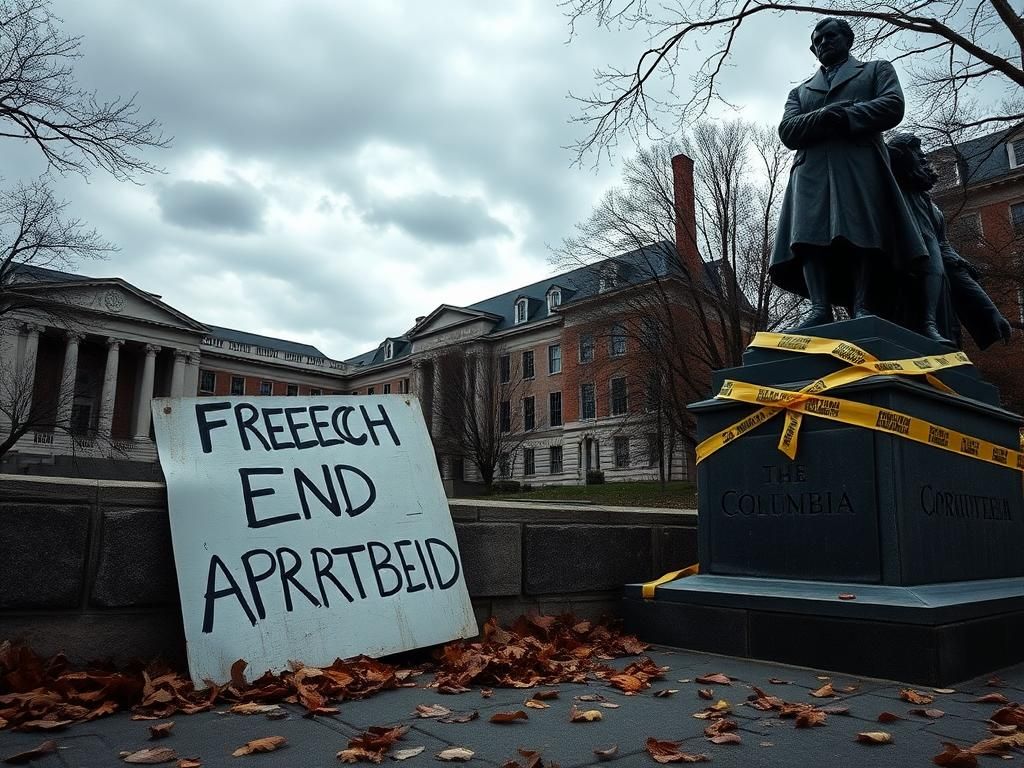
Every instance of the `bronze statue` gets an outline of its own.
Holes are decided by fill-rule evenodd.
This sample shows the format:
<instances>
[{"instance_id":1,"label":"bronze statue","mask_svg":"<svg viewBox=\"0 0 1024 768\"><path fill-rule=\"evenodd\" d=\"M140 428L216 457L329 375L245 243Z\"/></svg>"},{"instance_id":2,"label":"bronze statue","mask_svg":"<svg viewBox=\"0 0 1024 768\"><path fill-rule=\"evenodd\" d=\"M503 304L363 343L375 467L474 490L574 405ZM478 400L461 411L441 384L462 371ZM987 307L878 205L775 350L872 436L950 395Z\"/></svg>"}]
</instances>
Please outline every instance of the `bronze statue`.
<instances>
[{"instance_id":1,"label":"bronze statue","mask_svg":"<svg viewBox=\"0 0 1024 768\"><path fill-rule=\"evenodd\" d=\"M873 275L891 272L920 274L928 294L941 290L942 271L929 271L928 250L892 172L882 132L898 125L904 114L904 98L894 67L887 61L860 62L849 54L854 38L852 28L842 19L824 18L813 28L810 47L822 66L812 78L790 91L778 132L784 144L796 152L780 218L769 272L775 285L811 299L811 313L801 328L833 322L832 304L846 306L853 318L873 314L897 321L902 309L876 294ZM933 340L944 342L933 315L919 324L919 329Z\"/></svg>"},{"instance_id":2,"label":"bronze statue","mask_svg":"<svg viewBox=\"0 0 1024 768\"><path fill-rule=\"evenodd\" d=\"M929 290L920 291L921 286L913 284L912 275L906 292L917 301L934 304L920 308L923 316L937 318L940 331L954 340L959 347L961 340L959 324L965 327L981 350L998 340L1009 342L1012 327L977 281L979 274L976 268L959 254L948 241L944 216L931 199L929 192L939 178L922 150L920 140L912 134L901 133L891 137L887 144L894 174L916 219L929 253L929 263L938 266L943 272L944 289L934 295Z\"/></svg>"}]
</instances>

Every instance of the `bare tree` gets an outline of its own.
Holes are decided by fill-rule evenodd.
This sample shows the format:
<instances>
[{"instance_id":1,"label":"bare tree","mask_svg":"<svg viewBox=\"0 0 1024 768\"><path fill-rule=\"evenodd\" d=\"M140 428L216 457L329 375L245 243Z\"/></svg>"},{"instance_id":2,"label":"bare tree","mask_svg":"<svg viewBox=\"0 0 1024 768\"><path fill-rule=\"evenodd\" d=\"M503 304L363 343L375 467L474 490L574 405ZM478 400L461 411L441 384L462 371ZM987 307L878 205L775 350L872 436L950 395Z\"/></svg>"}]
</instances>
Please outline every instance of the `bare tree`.
<instances>
[{"instance_id":1,"label":"bare tree","mask_svg":"<svg viewBox=\"0 0 1024 768\"><path fill-rule=\"evenodd\" d=\"M128 98L100 99L95 92L83 89L76 81L73 64L81 55L81 37L70 36L61 31L59 18L52 13L49 0L2 0L0 7L0 136L28 141L36 146L46 159L49 167L60 173L74 172L87 176L92 168L100 168L119 180L134 180L140 175L160 171L143 154L148 149L165 147L170 144L155 120L140 119L134 95Z\"/></svg>"},{"instance_id":2,"label":"bare tree","mask_svg":"<svg viewBox=\"0 0 1024 768\"><path fill-rule=\"evenodd\" d=\"M1024 19L1008 0L675 0L655 3L644 0L561 0L572 29L587 16L603 27L643 28L649 35L649 48L638 52L635 68L598 71L596 93L577 98L587 135L575 145L579 159L592 150L609 152L622 132L635 138L666 135L662 125L675 132L680 122L692 122L703 116L714 101L726 101L718 88L721 71L727 66L740 29L755 17L787 15L830 16L846 18L856 30L858 57L883 55L891 60L905 60L910 72L909 91L915 100L913 127L927 143L935 144L962 139L970 130L1024 120L1024 61ZM677 76L683 75L681 57L690 51L704 58L687 72L690 87L676 91ZM974 88L983 84L1002 93L1002 99L988 97L983 104L973 97ZM666 97L651 93L654 80L671 83Z\"/></svg>"},{"instance_id":3,"label":"bare tree","mask_svg":"<svg viewBox=\"0 0 1024 768\"><path fill-rule=\"evenodd\" d=\"M439 453L469 461L475 467L488 489L494 482L496 473L503 461L511 461L532 430L540 426L536 407L533 413L533 424L525 423L531 417L524 412L524 398L529 397L529 380L524 378L518 357L504 348L489 346L485 348L457 347L443 351L434 361L434 375L441 377L440 397L436 397L432 409L433 418L439 427L435 445Z\"/></svg>"},{"instance_id":4,"label":"bare tree","mask_svg":"<svg viewBox=\"0 0 1024 768\"><path fill-rule=\"evenodd\" d=\"M752 332L789 326L799 318L800 301L772 289L767 272L785 169L785 154L768 143L765 131L742 122L698 124L691 139L663 141L639 152L624 164L621 185L607 192L588 219L578 224L574 235L565 239L552 258L560 268L602 263L600 267L580 272L578 288L591 295L604 294L599 302L574 299L566 322L592 327L597 335L624 334L635 353L606 364L626 366L638 396L632 398L633 407L645 404L635 429L657 425L666 445L678 438L693 446L693 427L687 405L710 395L710 371L738 365ZM682 152L694 158L695 223L686 225L675 190L671 159ZM603 271L618 266L628 278L612 291L605 290ZM693 251L698 264L684 262L679 250ZM605 369L602 376L614 375L616 371Z\"/></svg>"}]
</instances>

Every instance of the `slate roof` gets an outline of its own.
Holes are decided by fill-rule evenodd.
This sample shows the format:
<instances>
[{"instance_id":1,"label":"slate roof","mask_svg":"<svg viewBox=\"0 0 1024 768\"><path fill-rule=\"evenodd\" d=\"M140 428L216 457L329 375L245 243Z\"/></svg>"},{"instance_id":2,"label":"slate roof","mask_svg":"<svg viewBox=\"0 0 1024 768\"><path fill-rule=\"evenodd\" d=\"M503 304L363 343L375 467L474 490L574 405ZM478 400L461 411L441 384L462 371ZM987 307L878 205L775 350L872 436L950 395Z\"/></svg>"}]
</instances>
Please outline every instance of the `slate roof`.
<instances>
[{"instance_id":1,"label":"slate roof","mask_svg":"<svg viewBox=\"0 0 1024 768\"><path fill-rule=\"evenodd\" d=\"M961 178L967 186L995 180L1005 176L1021 173L1021 168L1011 168L1006 143L1019 129L1020 125L1005 129L956 145L955 149L960 167ZM935 155L949 154L949 149L940 149L930 154Z\"/></svg>"},{"instance_id":2,"label":"slate roof","mask_svg":"<svg viewBox=\"0 0 1024 768\"><path fill-rule=\"evenodd\" d=\"M90 281L95 278L22 263L14 265L12 272L17 278L37 282L65 282Z\"/></svg>"},{"instance_id":3,"label":"slate roof","mask_svg":"<svg viewBox=\"0 0 1024 768\"><path fill-rule=\"evenodd\" d=\"M619 287L644 282L654 276L663 277L681 269L674 244L668 241L661 241L654 244L552 276L528 285L519 287L470 305L466 309L489 313L500 318L492 332L496 332L515 327L522 327L549 317L546 307L546 294L551 287L556 286L562 288L562 306L567 305L593 297L600 292L600 277L603 270L614 264L618 266L617 278ZM367 366L383 363L383 344L377 348L346 360L348 364ZM704 280L707 285L720 284L720 265L716 262L704 262ZM407 335L395 339L393 361L408 355L411 350L411 342ZM514 305L519 298L528 298L528 315L525 323L514 324Z\"/></svg>"},{"instance_id":4,"label":"slate roof","mask_svg":"<svg viewBox=\"0 0 1024 768\"><path fill-rule=\"evenodd\" d=\"M212 338L221 339L226 341L263 347L272 349L315 357L329 358L314 346L223 327L207 324Z\"/></svg>"}]
</instances>

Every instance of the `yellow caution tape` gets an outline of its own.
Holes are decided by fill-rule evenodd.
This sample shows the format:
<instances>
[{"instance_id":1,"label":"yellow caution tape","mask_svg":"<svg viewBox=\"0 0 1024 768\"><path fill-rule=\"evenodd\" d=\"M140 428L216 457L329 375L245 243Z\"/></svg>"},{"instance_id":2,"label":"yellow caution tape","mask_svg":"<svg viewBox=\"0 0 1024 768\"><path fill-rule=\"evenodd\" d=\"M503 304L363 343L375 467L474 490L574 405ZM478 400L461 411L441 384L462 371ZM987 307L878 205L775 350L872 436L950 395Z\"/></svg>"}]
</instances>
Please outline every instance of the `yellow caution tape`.
<instances>
[{"instance_id":1,"label":"yellow caution tape","mask_svg":"<svg viewBox=\"0 0 1024 768\"><path fill-rule=\"evenodd\" d=\"M646 583L642 585L642 597L645 599L654 599L656 588L661 585L683 577L694 575L699 572L699 565L695 564L685 568L668 573L655 580Z\"/></svg>"},{"instance_id":2,"label":"yellow caution tape","mask_svg":"<svg viewBox=\"0 0 1024 768\"><path fill-rule=\"evenodd\" d=\"M849 367L817 379L797 392L731 381L725 381L716 397L763 405L761 409L701 442L695 451L698 463L737 438L784 412L785 419L778 448L792 460L796 456L798 436L803 413L888 432L940 448L1008 467L1024 470L1024 454L894 411L845 400L819 397L820 393L874 376L885 375L907 375L924 376L929 383L946 392L956 393L933 376L935 372L972 363L965 353L961 352L882 362L856 345L847 342L793 334L757 333L751 347L781 349L811 354L827 354L849 363Z\"/></svg>"}]
</instances>

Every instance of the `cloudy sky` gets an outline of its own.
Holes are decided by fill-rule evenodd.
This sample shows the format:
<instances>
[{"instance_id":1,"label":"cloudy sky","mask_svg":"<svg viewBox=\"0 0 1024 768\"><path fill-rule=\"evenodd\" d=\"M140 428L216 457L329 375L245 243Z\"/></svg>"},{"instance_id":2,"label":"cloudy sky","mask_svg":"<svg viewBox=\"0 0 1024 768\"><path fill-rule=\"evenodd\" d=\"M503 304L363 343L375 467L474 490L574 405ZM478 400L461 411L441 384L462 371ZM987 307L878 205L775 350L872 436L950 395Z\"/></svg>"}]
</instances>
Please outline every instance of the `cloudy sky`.
<instances>
[{"instance_id":1,"label":"cloudy sky","mask_svg":"<svg viewBox=\"0 0 1024 768\"><path fill-rule=\"evenodd\" d=\"M121 248L105 262L80 264L82 274L123 277L201 321L315 344L333 358L348 358L410 328L415 318L443 303L466 305L552 274L547 245L558 243L616 178L618 159L578 169L567 148L581 131L568 121L578 111L567 93L587 93L593 86L593 69L611 64L628 67L644 40L634 33L579 26L572 42L557 0L372 0L147 0L53 0L67 32L84 35L83 58L75 65L80 83L107 96L136 93L143 114L160 119L174 146L148 156L167 171L138 185L117 183L96 171L87 183L73 176L56 182L71 211ZM766 19L746 32L721 88L748 119L776 122L789 88L812 73L815 63L807 49L809 18ZM8 140L1 147L5 180L42 172L37 156Z\"/></svg>"}]
</instances>

